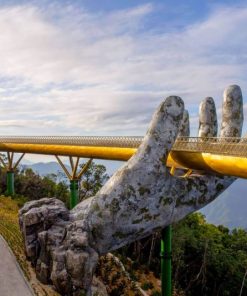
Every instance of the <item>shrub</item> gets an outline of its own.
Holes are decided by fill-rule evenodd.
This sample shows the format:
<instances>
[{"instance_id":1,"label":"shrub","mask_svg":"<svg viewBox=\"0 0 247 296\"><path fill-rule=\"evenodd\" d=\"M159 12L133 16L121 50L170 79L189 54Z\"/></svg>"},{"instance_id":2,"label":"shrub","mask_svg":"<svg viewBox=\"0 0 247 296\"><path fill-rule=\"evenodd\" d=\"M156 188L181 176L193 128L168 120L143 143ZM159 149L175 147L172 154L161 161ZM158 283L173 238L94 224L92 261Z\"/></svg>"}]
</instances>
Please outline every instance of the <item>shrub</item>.
<instances>
[{"instance_id":1,"label":"shrub","mask_svg":"<svg viewBox=\"0 0 247 296\"><path fill-rule=\"evenodd\" d=\"M153 289L153 287L154 287L152 282L144 282L141 286L142 289L146 291L146 290Z\"/></svg>"}]
</instances>

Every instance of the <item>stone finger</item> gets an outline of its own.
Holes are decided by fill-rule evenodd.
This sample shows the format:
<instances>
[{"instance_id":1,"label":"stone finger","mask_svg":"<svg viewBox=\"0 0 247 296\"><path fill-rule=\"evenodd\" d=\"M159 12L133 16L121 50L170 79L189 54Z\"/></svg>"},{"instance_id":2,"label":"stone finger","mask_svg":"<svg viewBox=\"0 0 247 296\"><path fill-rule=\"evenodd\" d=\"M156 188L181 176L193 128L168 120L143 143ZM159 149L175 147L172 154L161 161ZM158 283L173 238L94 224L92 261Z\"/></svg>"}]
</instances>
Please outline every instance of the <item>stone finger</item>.
<instances>
[{"instance_id":1,"label":"stone finger","mask_svg":"<svg viewBox=\"0 0 247 296\"><path fill-rule=\"evenodd\" d=\"M156 161L162 159L166 159L171 148L177 136L183 115L184 109L184 104L181 98L176 96L170 96L163 102L159 106L153 116L148 130L143 142L139 148L137 154L133 157L142 158L145 162L145 158L150 162Z\"/></svg>"},{"instance_id":2,"label":"stone finger","mask_svg":"<svg viewBox=\"0 0 247 296\"><path fill-rule=\"evenodd\" d=\"M241 134L243 122L243 101L241 89L239 86L235 85L231 85L225 89L223 97L222 120L220 135L220 137L241 137Z\"/></svg>"},{"instance_id":3,"label":"stone finger","mask_svg":"<svg viewBox=\"0 0 247 296\"><path fill-rule=\"evenodd\" d=\"M187 110L185 110L184 109L183 116L179 130L178 136L181 137L189 137L190 135L190 129L189 114Z\"/></svg>"},{"instance_id":4,"label":"stone finger","mask_svg":"<svg viewBox=\"0 0 247 296\"><path fill-rule=\"evenodd\" d=\"M199 109L199 126L198 137L216 137L217 135L217 118L216 109L214 101L212 97L206 97L201 103Z\"/></svg>"}]
</instances>

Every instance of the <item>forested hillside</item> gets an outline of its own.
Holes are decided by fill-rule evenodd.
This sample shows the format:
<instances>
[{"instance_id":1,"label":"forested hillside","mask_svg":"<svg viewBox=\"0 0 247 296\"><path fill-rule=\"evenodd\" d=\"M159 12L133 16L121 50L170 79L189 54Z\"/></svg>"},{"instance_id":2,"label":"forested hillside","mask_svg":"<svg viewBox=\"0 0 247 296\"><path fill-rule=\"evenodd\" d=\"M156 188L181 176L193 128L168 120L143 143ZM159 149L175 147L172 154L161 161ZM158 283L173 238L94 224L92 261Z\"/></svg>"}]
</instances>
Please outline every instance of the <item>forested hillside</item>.
<instances>
[{"instance_id":1,"label":"forested hillside","mask_svg":"<svg viewBox=\"0 0 247 296\"><path fill-rule=\"evenodd\" d=\"M241 229L230 232L226 227L213 225L207 223L203 215L198 212L189 216L177 224L173 226L173 237L172 241L173 249L173 284L177 291L180 291L181 295L195 296L202 295L208 296L227 295L235 296L243 295L247 296L247 281L243 279L247 271L247 232ZM159 264L160 244L160 233L158 232L152 236L125 247L116 253L121 255L121 259L125 262L129 256L133 263L132 267L134 274L138 276L138 270L145 270L153 271L155 276L159 278L160 268ZM245 283L241 294L240 292L243 282ZM146 286L149 286L147 281Z\"/></svg>"}]
</instances>

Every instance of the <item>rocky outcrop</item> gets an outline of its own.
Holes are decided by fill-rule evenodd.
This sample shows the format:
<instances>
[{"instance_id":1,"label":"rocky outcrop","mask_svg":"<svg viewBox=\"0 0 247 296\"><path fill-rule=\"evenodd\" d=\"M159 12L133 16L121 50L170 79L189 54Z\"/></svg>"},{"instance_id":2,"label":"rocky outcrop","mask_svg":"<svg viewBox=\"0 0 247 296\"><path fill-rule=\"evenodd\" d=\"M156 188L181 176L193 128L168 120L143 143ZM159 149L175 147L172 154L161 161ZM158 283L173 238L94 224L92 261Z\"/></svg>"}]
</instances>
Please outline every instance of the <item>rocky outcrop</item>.
<instances>
[{"instance_id":1,"label":"rocky outcrop","mask_svg":"<svg viewBox=\"0 0 247 296\"><path fill-rule=\"evenodd\" d=\"M172 96L166 99L158 108L154 114L149 128L145 137L136 154L122 167L118 170L95 196L83 201L69 212L61 201L46 198L28 203L20 210L20 224L24 238L27 257L32 261L39 279L44 282L53 284L62 295L92 295L91 285L94 272L99 256L150 235L155 231L180 220L189 214L203 207L213 200L233 182L235 178L214 175L194 173L184 178L170 175L169 171L165 165L168 154L178 134L189 135L189 118L184 109L184 104L180 97ZM229 136L240 135L242 126L242 98L240 88L236 86L230 86L225 92L225 97L223 107L223 121L221 134ZM200 108L201 136L215 135L217 121L213 102L211 98L205 101L204 105ZM229 106L234 106L234 111L232 117L229 112ZM214 112L210 116L209 112Z\"/></svg>"},{"instance_id":2,"label":"rocky outcrop","mask_svg":"<svg viewBox=\"0 0 247 296\"><path fill-rule=\"evenodd\" d=\"M83 293L90 292L92 278L98 259L98 254L90 247L89 240L89 233L86 221L77 221L71 222L69 218L69 211L60 200L52 198L46 198L39 200L26 203L24 207L20 210L20 226L23 234L25 245L25 249L27 257L32 263L34 267L38 278L42 283L49 284L53 284L62 295L80 295Z\"/></svg>"}]
</instances>

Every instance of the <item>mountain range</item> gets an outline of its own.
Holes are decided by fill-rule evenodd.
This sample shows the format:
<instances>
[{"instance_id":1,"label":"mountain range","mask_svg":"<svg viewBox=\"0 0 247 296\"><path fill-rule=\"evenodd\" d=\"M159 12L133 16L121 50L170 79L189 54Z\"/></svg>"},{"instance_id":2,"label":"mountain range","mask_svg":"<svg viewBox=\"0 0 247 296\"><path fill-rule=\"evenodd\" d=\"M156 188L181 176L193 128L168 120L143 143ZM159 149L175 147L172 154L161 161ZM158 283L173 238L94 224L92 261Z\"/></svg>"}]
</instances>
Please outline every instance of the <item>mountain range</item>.
<instances>
[{"instance_id":1,"label":"mountain range","mask_svg":"<svg viewBox=\"0 0 247 296\"><path fill-rule=\"evenodd\" d=\"M221 224L226 226L231 229L239 227L247 229L247 180L243 179L238 179L224 192L214 201L200 211L206 216L208 222L218 225Z\"/></svg>"}]
</instances>

